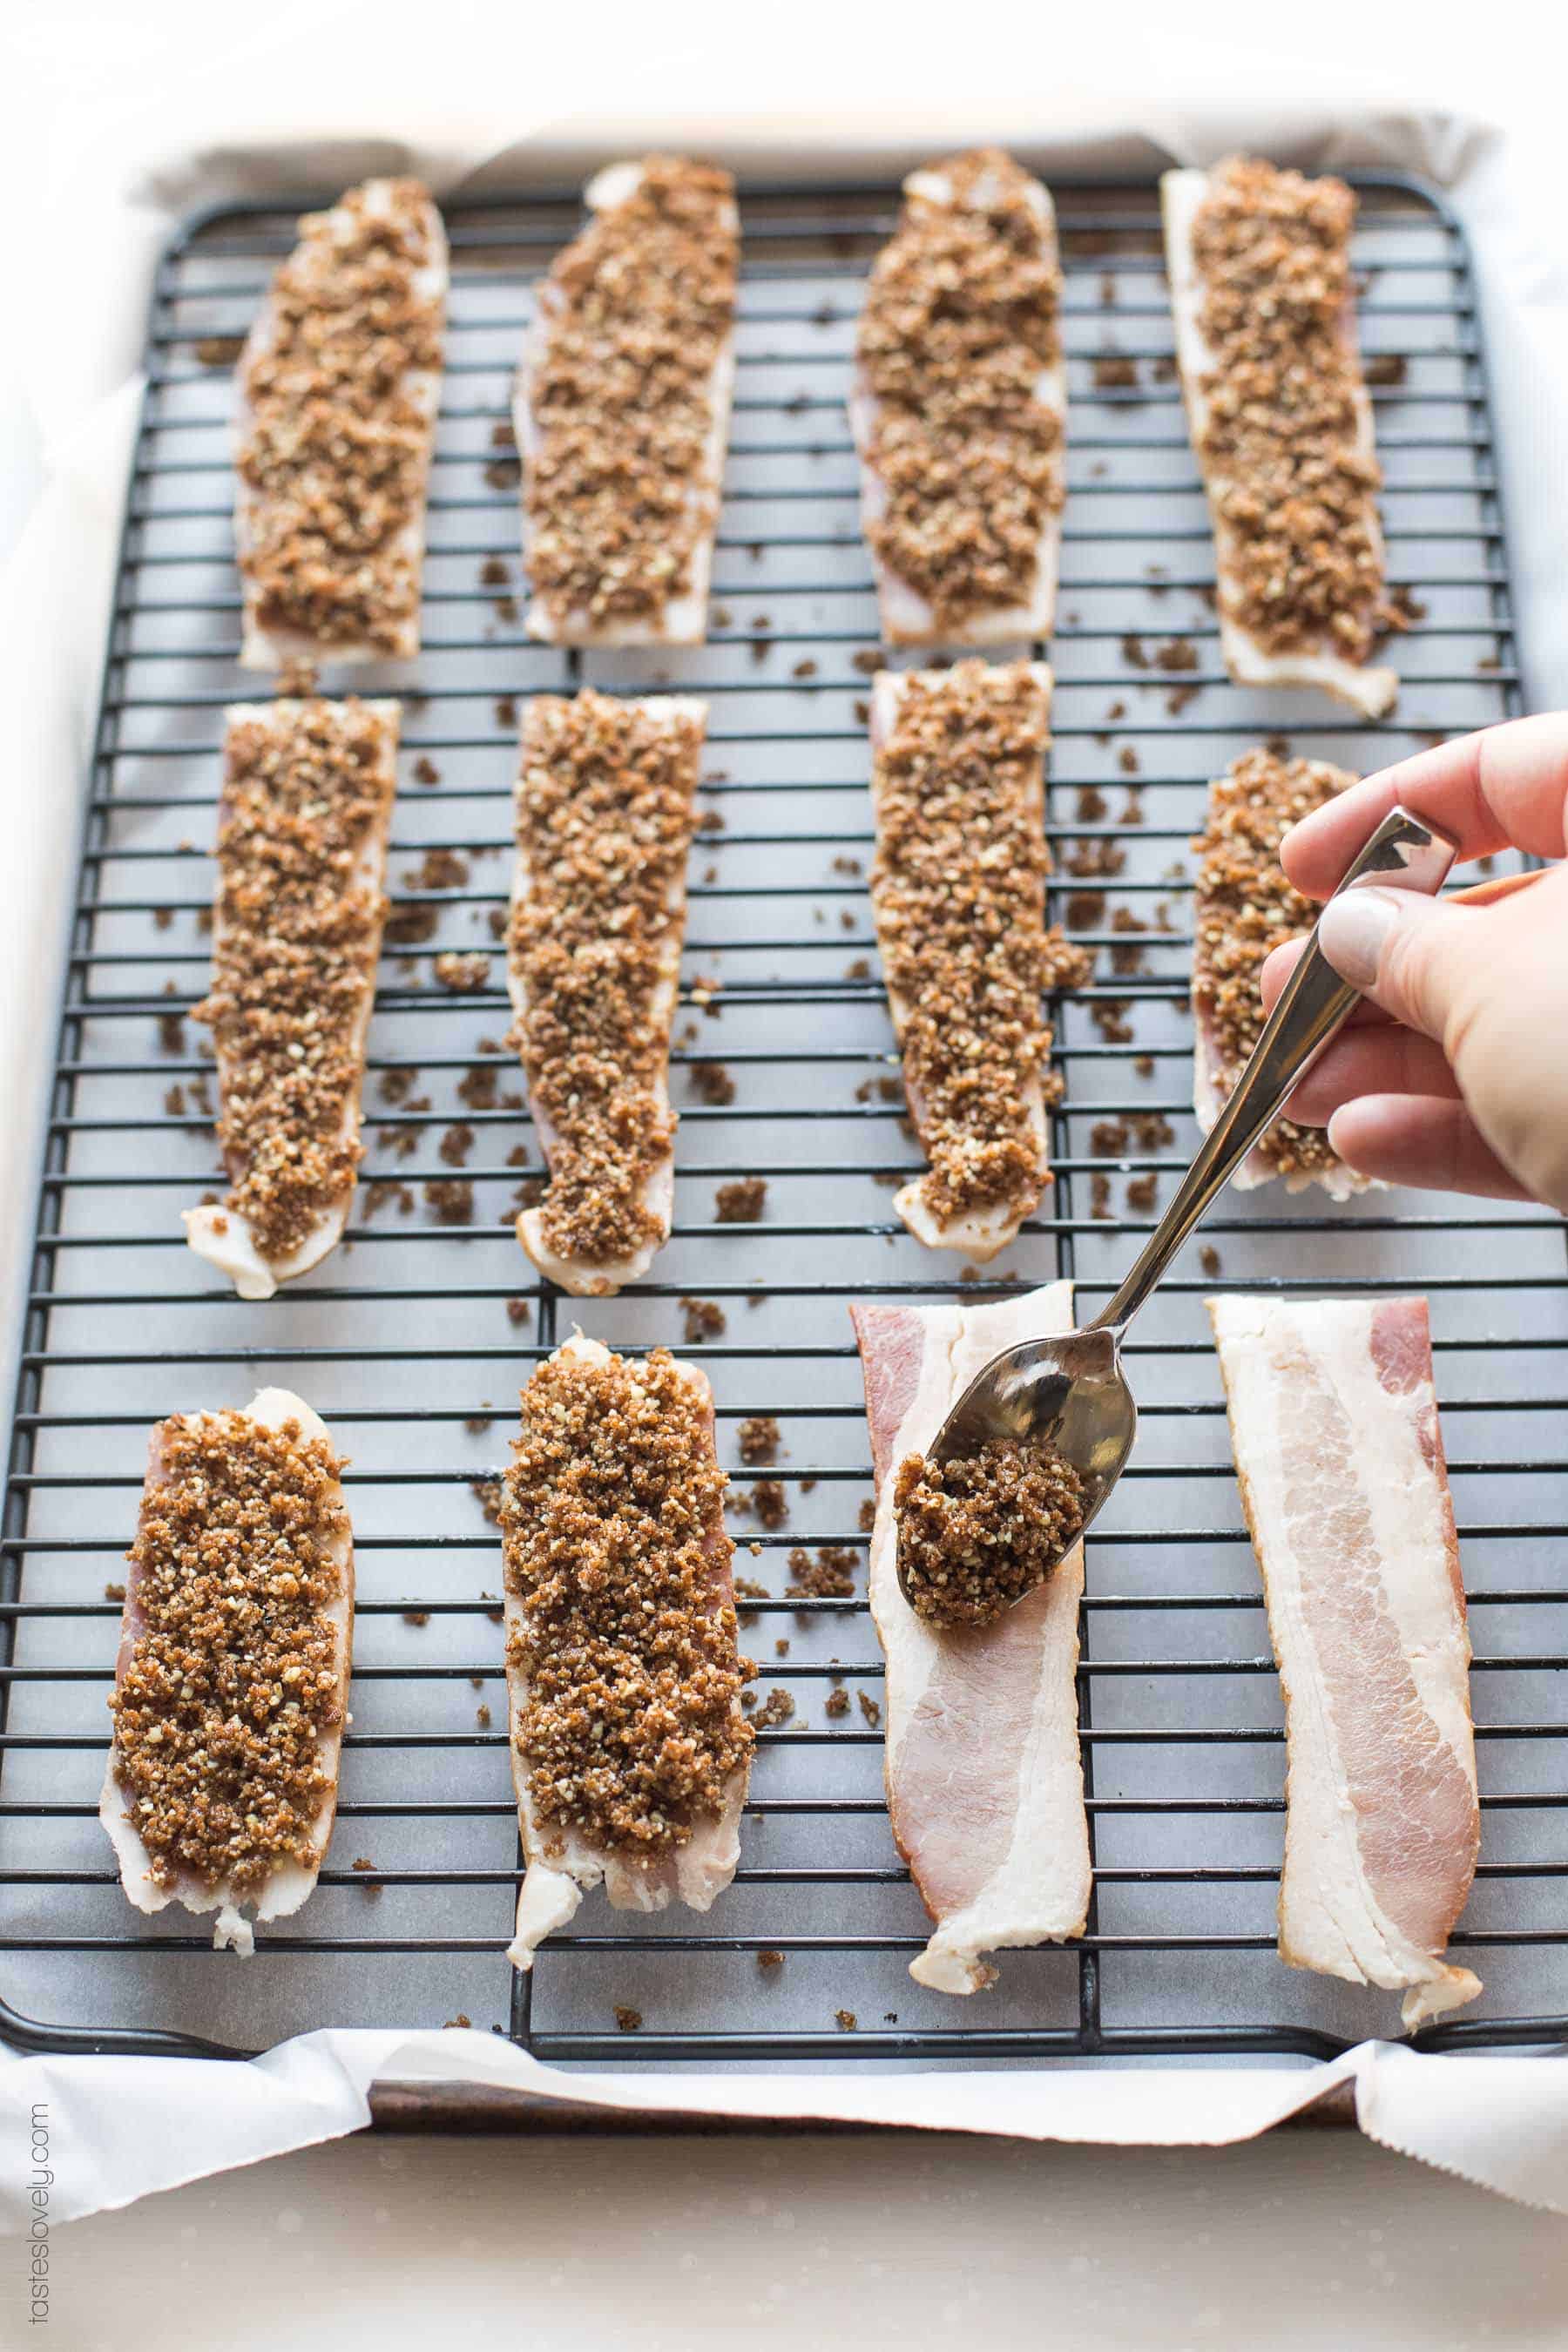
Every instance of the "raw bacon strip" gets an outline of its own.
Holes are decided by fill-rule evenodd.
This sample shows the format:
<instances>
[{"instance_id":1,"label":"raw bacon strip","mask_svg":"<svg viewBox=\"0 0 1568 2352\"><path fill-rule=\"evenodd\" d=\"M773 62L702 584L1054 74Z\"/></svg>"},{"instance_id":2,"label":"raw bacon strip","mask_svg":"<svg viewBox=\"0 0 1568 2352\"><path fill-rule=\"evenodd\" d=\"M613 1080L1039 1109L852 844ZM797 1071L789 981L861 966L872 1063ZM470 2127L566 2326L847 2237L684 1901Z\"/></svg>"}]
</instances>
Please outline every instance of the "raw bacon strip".
<instances>
[{"instance_id":1,"label":"raw bacon strip","mask_svg":"<svg viewBox=\"0 0 1568 2352\"><path fill-rule=\"evenodd\" d=\"M655 155L603 169L584 192L595 222L559 258L542 285L520 364L512 416L522 468L522 554L534 590L526 625L536 639L580 647L703 643L735 365L733 335L740 221L730 173L677 158Z\"/></svg>"},{"instance_id":2,"label":"raw bacon strip","mask_svg":"<svg viewBox=\"0 0 1568 2352\"><path fill-rule=\"evenodd\" d=\"M1084 1569L1081 1544L1067 1556L1047 1583L983 1628L942 1631L914 1614L897 1584L893 1487L898 1465L910 1453L924 1453L960 1392L994 1354L1020 1340L1072 1328L1072 1285L1061 1281L1018 1299L978 1307L851 1306L865 1381L877 1496L869 1577L871 1611L887 1660L886 1782L892 1832L936 1928L910 1973L920 1982L959 1995L981 1990L996 1977L984 1954L1077 1937L1086 1925L1091 1877L1075 1687Z\"/></svg>"},{"instance_id":3,"label":"raw bacon strip","mask_svg":"<svg viewBox=\"0 0 1568 2352\"><path fill-rule=\"evenodd\" d=\"M1058 324L1061 288L1054 210L1048 192L1002 152L986 149L920 170L904 181L906 202L899 230L875 264L860 327L849 420L862 466L862 520L877 578L882 637L890 644L993 646L1044 640L1053 626L1059 564L1067 389Z\"/></svg>"},{"instance_id":4,"label":"raw bacon strip","mask_svg":"<svg viewBox=\"0 0 1568 2352\"><path fill-rule=\"evenodd\" d=\"M510 1958L526 1971L541 1941L573 1917L584 1892L602 1882L616 1908L658 1912L675 1900L704 1912L734 1877L754 1737L742 1714L731 1570L733 1545L723 1522L724 1477L716 1462L711 1394L704 1374L661 1351L630 1361L576 1332L533 1375L522 1394L522 1432L501 1499L512 1765L526 1864Z\"/></svg>"},{"instance_id":5,"label":"raw bacon strip","mask_svg":"<svg viewBox=\"0 0 1568 2352\"><path fill-rule=\"evenodd\" d=\"M1163 174L1161 185L1176 351L1193 442L1202 469L1215 529L1221 646L1230 676L1240 685L1319 687L1372 719L1387 714L1399 690L1394 670L1367 666L1379 632L1401 623L1386 601L1373 414L1358 350L1349 251L1355 198L1340 180L1313 180L1235 157L1207 173L1186 169Z\"/></svg>"},{"instance_id":6,"label":"raw bacon strip","mask_svg":"<svg viewBox=\"0 0 1568 2352\"><path fill-rule=\"evenodd\" d=\"M241 354L236 539L243 589L242 666L265 670L300 661L353 663L411 658L418 653L426 502L440 386L448 251L440 215L426 190L416 181L373 180L348 193L331 211L301 218L300 243L279 270Z\"/></svg>"},{"instance_id":7,"label":"raw bacon strip","mask_svg":"<svg viewBox=\"0 0 1568 2352\"><path fill-rule=\"evenodd\" d=\"M232 1278L240 1297L259 1300L322 1261L342 1236L363 1151L358 1134L365 1048L386 907L384 893L400 714L399 703L282 700L226 710L226 782L219 808L213 989L193 1015L214 1028L221 1105L217 1133L233 1185L224 1203L182 1213L191 1248Z\"/></svg>"},{"instance_id":8,"label":"raw bacon strip","mask_svg":"<svg viewBox=\"0 0 1568 2352\"><path fill-rule=\"evenodd\" d=\"M622 702L586 690L572 699L537 697L525 712L516 802L517 841L508 954L509 986L516 1016L512 1035L529 1081L531 1111L552 1182L543 1202L519 1214L519 1243L544 1275L576 1295L608 1296L644 1275L668 1235L673 1209L675 1117L668 1092L668 1052L686 915L686 870L706 717L705 704L684 697Z\"/></svg>"},{"instance_id":9,"label":"raw bacon strip","mask_svg":"<svg viewBox=\"0 0 1568 2352\"><path fill-rule=\"evenodd\" d=\"M173 1417L153 1432L137 1541L132 1551L116 1670L115 1731L99 1810L130 1902L150 1915L176 1901L194 1913L217 1912L214 1946L249 1955L255 1940L245 1906L263 1923L298 1912L312 1890L332 1832L350 1681L354 1580L352 1530L327 1428L296 1394L268 1388L245 1409Z\"/></svg>"},{"instance_id":10,"label":"raw bacon strip","mask_svg":"<svg viewBox=\"0 0 1568 2352\"><path fill-rule=\"evenodd\" d=\"M1279 864L1279 845L1288 828L1356 779L1327 762L1284 759L1262 748L1240 755L1209 788L1206 830L1193 842L1203 861L1195 883L1194 918L1194 1108L1200 1129L1209 1133L1257 1043L1265 1021L1258 981L1262 964L1280 940L1311 929L1319 909L1292 888ZM1325 1131L1277 1118L1231 1181L1237 1190L1249 1190L1281 1177L1291 1193L1316 1184L1339 1202L1368 1190L1371 1181L1349 1169L1330 1144Z\"/></svg>"},{"instance_id":11,"label":"raw bacon strip","mask_svg":"<svg viewBox=\"0 0 1568 2352\"><path fill-rule=\"evenodd\" d=\"M1230 1296L1207 1301L1224 1376L1238 1479L1260 1570L1286 1705L1288 1753L1286 1842L1279 1900L1279 1950L1289 1965L1405 1992L1401 2016L1407 2030L1475 1998L1482 1989L1475 1974L1446 1963L1445 1948L1472 1883L1479 1838L1465 1602L1435 1393L1425 1299L1291 1301Z\"/></svg>"},{"instance_id":12,"label":"raw bacon strip","mask_svg":"<svg viewBox=\"0 0 1568 2352\"><path fill-rule=\"evenodd\" d=\"M1062 1089L1047 1061L1053 1034L1042 1013L1042 992L1081 982L1089 960L1045 928L1044 756L1048 741L1051 672L1037 663L994 667L972 660L945 672L878 673L871 703L872 800L879 843L869 886L892 1022L902 1050L907 1102L931 1170L896 1193L894 1205L911 1232L927 1246L957 1249L982 1264L1011 1243L1047 1184L1047 1108Z\"/></svg>"}]
</instances>

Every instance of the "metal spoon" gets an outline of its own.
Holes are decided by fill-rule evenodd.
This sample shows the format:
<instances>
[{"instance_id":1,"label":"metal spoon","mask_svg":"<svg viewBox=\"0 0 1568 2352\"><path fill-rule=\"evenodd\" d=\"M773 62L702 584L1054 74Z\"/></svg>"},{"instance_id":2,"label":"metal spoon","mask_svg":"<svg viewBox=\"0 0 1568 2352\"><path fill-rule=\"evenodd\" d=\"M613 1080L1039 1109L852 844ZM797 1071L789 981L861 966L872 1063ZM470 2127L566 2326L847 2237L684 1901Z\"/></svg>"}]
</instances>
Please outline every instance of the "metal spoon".
<instances>
[{"instance_id":1,"label":"metal spoon","mask_svg":"<svg viewBox=\"0 0 1568 2352\"><path fill-rule=\"evenodd\" d=\"M1315 929L1236 1086L1145 1247L1103 1312L1080 1331L1016 1345L993 1360L973 1381L948 1415L927 1456L937 1461L972 1458L988 1440L1047 1444L1076 1466L1085 1486L1087 1528L1101 1511L1128 1458L1136 1434L1137 1410L1121 1364L1121 1344L1131 1320L1153 1291L1175 1254L1281 1108L1300 1077L1341 1026L1359 996L1321 953ZM1366 883L1436 893L1457 856L1457 845L1435 826L1397 806L1380 824L1332 896Z\"/></svg>"}]
</instances>

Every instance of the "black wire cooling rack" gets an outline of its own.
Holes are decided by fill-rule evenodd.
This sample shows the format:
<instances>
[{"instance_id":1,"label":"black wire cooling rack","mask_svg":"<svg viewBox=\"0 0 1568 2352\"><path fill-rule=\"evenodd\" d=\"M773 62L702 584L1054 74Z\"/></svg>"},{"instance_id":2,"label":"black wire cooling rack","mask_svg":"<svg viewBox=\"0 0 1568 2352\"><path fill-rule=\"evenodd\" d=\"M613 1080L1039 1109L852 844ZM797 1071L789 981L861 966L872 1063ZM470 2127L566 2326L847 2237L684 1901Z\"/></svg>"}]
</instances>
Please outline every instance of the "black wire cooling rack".
<instances>
[{"instance_id":1,"label":"black wire cooling rack","mask_svg":"<svg viewBox=\"0 0 1568 2352\"><path fill-rule=\"evenodd\" d=\"M969 2005L911 1986L923 1916L890 1843L880 1795L879 1664L864 1603L867 1441L845 1304L855 1296L989 1297L1068 1274L1089 1309L1112 1287L1191 1146L1186 871L1206 779L1241 747L1271 735L1361 769L1521 707L1503 534L1472 283L1461 231L1432 194L1405 178L1363 176L1358 254L1393 578L1409 595L1400 709L1382 728L1351 724L1313 698L1247 696L1226 682L1216 649L1209 534L1175 383L1152 188L1059 186L1072 409L1051 786L1053 911L1099 949L1099 977L1059 1008L1055 1188L1015 1249L983 1279L921 1251L892 1218L887 1191L911 1165L867 908L866 698L878 635L843 404L860 283L898 208L889 184L748 189L739 374L710 646L686 655L565 656L524 640L507 399L531 283L577 226L575 192L454 204L449 352L431 500L425 652L411 677L321 681L405 695L390 945L371 1035L367 1166L347 1244L311 1281L263 1307L237 1304L183 1247L176 1213L216 1181L201 1038L181 1017L203 991L221 705L258 689L238 670L229 438L233 357L299 206L230 206L190 223L158 265L139 436L87 803L4 1513L0 2031L27 2048L242 2053L312 2025L473 2020L558 2061L933 2062L1327 2053L1393 2023L1390 2000L1283 1969L1273 1950L1283 1762L1279 1701L1199 1300L1221 1286L1426 1291L1471 1599L1485 1831L1480 1878L1456 1948L1489 1979L1481 2009L1422 2038L1448 2050L1561 2039L1568 1669L1568 1339L1561 1224L1542 1213L1374 1194L1342 1210L1271 1192L1228 1199L1149 1310L1132 1350L1146 1436L1090 1552L1079 1691L1098 1894L1081 1944L1004 1957L1001 1984ZM738 1516L749 1646L795 1713L763 1733L738 1883L707 1918L626 1919L593 1901L521 1980L503 1958L520 1868L507 1760L498 1541L472 1490L502 1465L520 1382L575 1318L613 1345L681 1344L687 1297L715 1302L728 1328L702 1344L730 1465L742 1416L779 1417L791 1523L770 1532ZM349 1454L361 1579L353 1711L335 1843L312 1903L237 1964L177 1910L147 1921L123 1903L95 1816L122 1570L150 1422L277 1380L310 1397ZM576 682L704 690L711 716L675 1077L682 1115L675 1236L650 1279L616 1302L563 1302L523 1262L510 1232L515 1186L536 1155L508 1056L499 962L477 995L433 983L439 950L492 950L506 891L517 701ZM799 1560L832 1545L854 1559L853 1598L791 1596ZM716 1183L764 1176L763 1223L720 1223ZM706 1097L700 1063L729 1072L733 1101Z\"/></svg>"}]
</instances>

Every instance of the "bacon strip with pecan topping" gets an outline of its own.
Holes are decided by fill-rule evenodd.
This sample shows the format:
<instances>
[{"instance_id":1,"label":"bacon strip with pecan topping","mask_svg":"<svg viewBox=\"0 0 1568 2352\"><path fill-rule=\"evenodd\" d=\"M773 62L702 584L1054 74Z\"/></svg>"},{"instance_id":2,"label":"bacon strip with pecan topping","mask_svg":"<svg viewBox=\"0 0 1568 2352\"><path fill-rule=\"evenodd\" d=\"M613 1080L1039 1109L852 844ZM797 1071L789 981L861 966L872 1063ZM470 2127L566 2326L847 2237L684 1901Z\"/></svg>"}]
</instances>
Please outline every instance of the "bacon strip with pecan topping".
<instances>
[{"instance_id":1,"label":"bacon strip with pecan topping","mask_svg":"<svg viewBox=\"0 0 1568 2352\"><path fill-rule=\"evenodd\" d=\"M512 415L522 467L522 549L533 592L526 625L542 641L581 646L700 644L703 642L733 377L739 221L731 174L679 158L653 155L603 169L585 190L594 222L559 257L542 286L521 357Z\"/></svg>"},{"instance_id":2,"label":"bacon strip with pecan topping","mask_svg":"<svg viewBox=\"0 0 1568 2352\"><path fill-rule=\"evenodd\" d=\"M910 1231L928 1246L958 1249L982 1264L1011 1243L1048 1182L1047 1109L1062 1089L1047 1061L1053 1035L1041 1006L1044 991L1082 984L1089 959L1044 925L1048 853L1044 834L1044 774L1052 678L1043 664L990 667L975 659L947 671L877 674L871 703L872 799L878 842L870 879L872 906L892 1020L901 1050L906 1097L931 1170L895 1195L894 1204Z\"/></svg>"},{"instance_id":3,"label":"bacon strip with pecan topping","mask_svg":"<svg viewBox=\"0 0 1568 2352\"><path fill-rule=\"evenodd\" d=\"M509 1958L526 1971L542 1939L572 1918L585 1890L602 1882L616 1908L658 1912L675 1900L704 1912L734 1876L754 1738L740 1706L744 1664L737 1655L731 1541L723 1521L724 1475L716 1462L712 1398L704 1374L658 1349L644 1360L623 1359L578 1332L534 1371L521 1396L521 1432L500 1499L512 1766L527 1867Z\"/></svg>"},{"instance_id":4,"label":"bacon strip with pecan topping","mask_svg":"<svg viewBox=\"0 0 1568 2352\"><path fill-rule=\"evenodd\" d=\"M516 1018L511 1036L528 1078L531 1111L552 1182L542 1203L518 1215L518 1239L537 1267L574 1294L607 1297L644 1274L668 1235L673 1208L675 1115L668 1101L668 1066L686 915L686 871L706 717L704 703L677 697L621 702L586 689L573 699L540 696L525 711L516 800L517 842L508 955L509 984Z\"/></svg>"},{"instance_id":5,"label":"bacon strip with pecan topping","mask_svg":"<svg viewBox=\"0 0 1568 2352\"><path fill-rule=\"evenodd\" d=\"M1019 645L1048 636L1054 621L1063 500L1067 380L1059 337L1060 278L1053 204L1046 189L999 150L980 150L916 172L904 182L906 203L898 231L875 264L859 327L850 423L862 464L862 520L877 577L882 636L892 645Z\"/></svg>"},{"instance_id":6,"label":"bacon strip with pecan topping","mask_svg":"<svg viewBox=\"0 0 1568 2352\"><path fill-rule=\"evenodd\" d=\"M1229 674L1239 685L1319 687L1372 719L1385 715L1398 694L1396 672L1368 664L1379 635L1404 623L1386 597L1373 415L1358 349L1350 247L1355 200L1348 186L1235 157L1213 169L1165 173L1162 194L1176 349L1192 437L1205 485L1215 530L1221 646Z\"/></svg>"},{"instance_id":7,"label":"bacon strip with pecan topping","mask_svg":"<svg viewBox=\"0 0 1568 2352\"><path fill-rule=\"evenodd\" d=\"M1282 759L1261 747L1239 756L1209 788L1206 829L1192 844L1203 861L1195 881L1194 912L1194 1108L1201 1131L1209 1132L1258 1040L1265 1021L1258 977L1274 946L1311 928L1319 909L1292 888L1279 864L1279 845L1287 829L1356 779L1327 762ZM1278 1118L1231 1180L1237 1190L1252 1189L1280 1177L1292 1193L1316 1184L1338 1201L1368 1189L1369 1181L1349 1169L1330 1145L1325 1131Z\"/></svg>"},{"instance_id":8,"label":"bacon strip with pecan topping","mask_svg":"<svg viewBox=\"0 0 1568 2352\"><path fill-rule=\"evenodd\" d=\"M312 1890L332 1832L350 1680L354 1579L352 1533L336 1456L324 1423L296 1394L268 1388L245 1408L174 1416L154 1428L126 1592L113 1696L114 1733L99 1810L131 1903L150 1915L176 1901L194 1913L216 1912L214 1945L248 1955L255 1944L246 1906L263 1922L297 1913Z\"/></svg>"},{"instance_id":9,"label":"bacon strip with pecan topping","mask_svg":"<svg viewBox=\"0 0 1568 2352\"><path fill-rule=\"evenodd\" d=\"M221 1105L217 1133L233 1185L224 1202L183 1213L191 1248L233 1278L239 1297L258 1300L321 1263L342 1237L363 1151L358 1132L365 1048L386 907L384 893L400 714L398 703L281 699L269 704L231 706L226 714L226 781L219 809L213 987L193 1015L214 1029Z\"/></svg>"},{"instance_id":10,"label":"bacon strip with pecan topping","mask_svg":"<svg viewBox=\"0 0 1568 2352\"><path fill-rule=\"evenodd\" d=\"M443 224L427 193L417 182L374 180L349 193L330 211L300 219L300 241L278 272L240 359L236 535L243 593L242 666L268 670L300 661L353 663L410 658L418 653L426 500L440 384L448 254Z\"/></svg>"}]
</instances>

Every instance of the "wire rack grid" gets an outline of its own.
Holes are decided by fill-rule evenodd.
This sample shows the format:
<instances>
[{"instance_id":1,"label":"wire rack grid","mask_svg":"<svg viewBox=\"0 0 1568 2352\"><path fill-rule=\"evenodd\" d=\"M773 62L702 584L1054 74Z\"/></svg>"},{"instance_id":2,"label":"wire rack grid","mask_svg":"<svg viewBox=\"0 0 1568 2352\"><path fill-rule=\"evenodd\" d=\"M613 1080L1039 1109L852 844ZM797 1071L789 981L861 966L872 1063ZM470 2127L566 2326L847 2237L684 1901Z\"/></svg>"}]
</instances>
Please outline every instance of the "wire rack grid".
<instances>
[{"instance_id":1,"label":"wire rack grid","mask_svg":"<svg viewBox=\"0 0 1568 2352\"><path fill-rule=\"evenodd\" d=\"M983 1279L922 1252L892 1218L888 1193L913 1162L870 935L865 703L878 636L844 405L859 286L897 212L889 184L746 188L740 363L710 645L691 654L567 656L524 639L507 398L531 284L577 225L574 194L456 204L448 359L430 502L425 650L414 673L322 682L405 695L389 943L371 1038L365 1177L345 1246L310 1280L262 1308L236 1302L183 1247L176 1212L216 1182L205 1045L182 1017L202 993L222 704L244 693L230 525L232 359L298 208L232 206L188 224L162 259L70 940L5 1507L0 1822L0 2031L26 2047L245 2052L317 2023L489 2024L552 2060L961 2063L1329 2054L1390 2021L1377 1997L1282 1969L1272 1948L1284 1772L1279 1706L1199 1301L1221 1286L1427 1291L1473 1614L1485 1858L1458 1948L1489 1980L1482 2008L1424 2038L1449 2050L1561 2038L1568 1513L1568 1343L1561 1223L1541 1213L1375 1193L1342 1211L1270 1192L1225 1202L1152 1307L1132 1350L1146 1436L1090 1551L1079 1692L1098 1893L1080 1945L1005 1957L1001 1985L969 2005L911 1986L923 1915L889 1840L880 1788L879 1664L864 1601L867 1438L845 1305L851 1297L989 1297L1068 1274L1087 1309L1108 1295L1191 1148L1188 849L1209 774L1268 735L1360 769L1521 707L1503 536L1473 288L1458 225L1413 182L1363 176L1357 247L1393 578L1410 593L1401 707L1381 729L1349 723L1312 698L1248 696L1227 684L1216 653L1210 537L1176 387L1152 190L1060 185L1072 410L1049 809L1054 915L1099 950L1097 979L1058 1008L1055 1187L1014 1250ZM737 1514L749 1643L795 1715L763 1732L738 1882L708 1918L626 1919L593 1903L521 1980L502 1958L520 1869L506 1748L498 1540L475 1490L502 1465L519 1383L575 1319L613 1345L680 1344L689 1297L715 1302L727 1328L703 1343L727 1464L744 1415L778 1416L790 1522L771 1531ZM360 1571L355 1684L337 1837L312 1903L239 1967L177 1911L147 1921L125 1906L94 1818L122 1572L149 1423L273 1380L298 1387L348 1451ZM509 1230L517 1184L538 1157L508 1056L499 962L518 703L577 683L703 691L711 714L674 1076L682 1116L675 1234L649 1279L614 1302L568 1302L534 1278ZM792 1597L798 1559L832 1545L855 1564L852 1598ZM491 952L489 985L466 995L433 984L444 948ZM760 1225L720 1222L715 1186L758 1174L769 1188ZM710 1100L701 1065L728 1072L734 1099Z\"/></svg>"}]
</instances>

